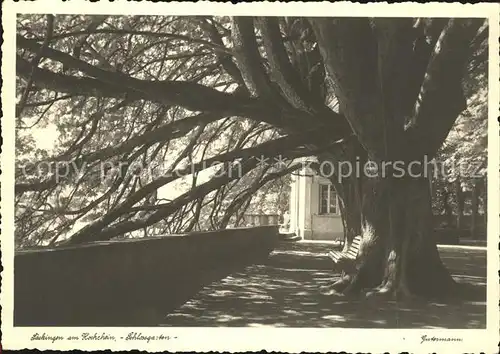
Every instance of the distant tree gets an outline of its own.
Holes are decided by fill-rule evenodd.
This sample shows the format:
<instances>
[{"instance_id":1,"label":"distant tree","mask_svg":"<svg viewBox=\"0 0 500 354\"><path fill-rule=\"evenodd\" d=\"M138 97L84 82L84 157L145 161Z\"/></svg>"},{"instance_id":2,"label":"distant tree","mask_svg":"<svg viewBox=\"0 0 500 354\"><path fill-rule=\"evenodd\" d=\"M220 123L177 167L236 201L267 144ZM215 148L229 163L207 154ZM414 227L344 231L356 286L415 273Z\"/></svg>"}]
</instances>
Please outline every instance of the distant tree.
<instances>
[{"instance_id":1,"label":"distant tree","mask_svg":"<svg viewBox=\"0 0 500 354\"><path fill-rule=\"evenodd\" d=\"M478 68L475 63L469 68L471 75L466 79L465 92L467 96L467 107L459 116L443 145L439 150L436 159L438 167L437 172L433 177L433 207L434 213L447 215L448 224L463 227L462 222L466 198L470 203L473 224L471 231L474 236L476 232L475 227L479 211L486 215L486 191L485 187L487 167L487 125L488 115L487 106L488 92L487 87L488 83L485 68L486 63L482 62ZM483 44L475 55L482 55L486 49ZM453 220L453 214L457 215L457 221Z\"/></svg>"}]
</instances>

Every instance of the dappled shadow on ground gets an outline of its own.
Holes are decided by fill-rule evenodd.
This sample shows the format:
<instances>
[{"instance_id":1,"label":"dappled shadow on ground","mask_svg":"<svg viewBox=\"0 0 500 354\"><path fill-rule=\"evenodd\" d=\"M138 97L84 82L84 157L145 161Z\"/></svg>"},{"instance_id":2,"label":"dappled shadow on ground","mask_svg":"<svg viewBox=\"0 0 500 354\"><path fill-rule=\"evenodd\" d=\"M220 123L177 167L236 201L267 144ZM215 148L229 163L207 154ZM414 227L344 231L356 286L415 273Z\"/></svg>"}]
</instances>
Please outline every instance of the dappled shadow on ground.
<instances>
[{"instance_id":1,"label":"dappled shadow on ground","mask_svg":"<svg viewBox=\"0 0 500 354\"><path fill-rule=\"evenodd\" d=\"M334 246L329 244L298 242L294 243L284 243L277 247L265 264L249 266L243 271L231 275L206 287L195 297L165 319L162 326L262 326L285 327L336 327L359 328L485 328L486 320L485 288L486 282L486 252L476 250L452 248L440 249L443 259L458 281L469 284L475 295L473 300L450 304L440 303L404 303L393 301L376 301L365 299L355 300L323 295L319 292L321 287L332 283L339 276L331 270L331 264L325 254Z\"/></svg>"}]
</instances>

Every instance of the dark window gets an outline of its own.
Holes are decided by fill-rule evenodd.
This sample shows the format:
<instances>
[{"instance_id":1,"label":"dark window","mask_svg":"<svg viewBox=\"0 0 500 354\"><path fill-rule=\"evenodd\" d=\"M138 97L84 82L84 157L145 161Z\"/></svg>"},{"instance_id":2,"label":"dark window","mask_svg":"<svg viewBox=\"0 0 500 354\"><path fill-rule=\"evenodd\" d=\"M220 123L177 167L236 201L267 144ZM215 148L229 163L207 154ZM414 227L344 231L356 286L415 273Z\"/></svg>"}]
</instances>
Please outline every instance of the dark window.
<instances>
[{"instance_id":1,"label":"dark window","mask_svg":"<svg viewBox=\"0 0 500 354\"><path fill-rule=\"evenodd\" d=\"M320 185L320 197L319 214L337 214L337 195L335 190L332 185Z\"/></svg>"}]
</instances>

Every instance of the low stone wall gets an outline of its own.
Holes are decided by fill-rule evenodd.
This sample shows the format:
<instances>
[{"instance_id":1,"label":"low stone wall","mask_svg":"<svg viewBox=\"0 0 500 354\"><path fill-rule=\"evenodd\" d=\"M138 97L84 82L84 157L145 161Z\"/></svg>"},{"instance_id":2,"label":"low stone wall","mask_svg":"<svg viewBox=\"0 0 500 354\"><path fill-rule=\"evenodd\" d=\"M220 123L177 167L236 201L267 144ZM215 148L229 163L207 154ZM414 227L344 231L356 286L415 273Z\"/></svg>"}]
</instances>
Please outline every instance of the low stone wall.
<instances>
[{"instance_id":1,"label":"low stone wall","mask_svg":"<svg viewBox=\"0 0 500 354\"><path fill-rule=\"evenodd\" d=\"M278 239L278 226L263 226L251 228L243 228L119 241L99 242L78 246L53 249L29 250L16 253L15 262L14 326L153 326L161 322L163 317L188 300L205 285L217 280L246 265L263 261L274 248Z\"/></svg>"}]
</instances>

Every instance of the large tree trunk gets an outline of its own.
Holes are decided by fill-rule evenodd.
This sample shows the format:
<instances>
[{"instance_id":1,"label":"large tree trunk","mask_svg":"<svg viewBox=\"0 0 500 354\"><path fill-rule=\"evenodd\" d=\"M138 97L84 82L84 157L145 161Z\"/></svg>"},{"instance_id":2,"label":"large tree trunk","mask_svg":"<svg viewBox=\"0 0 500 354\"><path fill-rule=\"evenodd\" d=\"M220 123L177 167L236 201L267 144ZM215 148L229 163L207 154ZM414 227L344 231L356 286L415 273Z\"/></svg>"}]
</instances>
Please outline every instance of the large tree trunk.
<instances>
[{"instance_id":1,"label":"large tree trunk","mask_svg":"<svg viewBox=\"0 0 500 354\"><path fill-rule=\"evenodd\" d=\"M432 215L429 184L427 178L368 178L363 182L362 223L362 243L356 266L356 271L346 275L333 285L333 291L353 296L367 290L367 295L395 295L433 297L447 296L453 293L456 284L441 261L433 235Z\"/></svg>"},{"instance_id":2,"label":"large tree trunk","mask_svg":"<svg viewBox=\"0 0 500 354\"><path fill-rule=\"evenodd\" d=\"M345 239L343 249L346 252L352 241L357 235L361 235L361 200L360 189L355 179L347 179L341 183L337 183L335 189L343 189L342 197L340 198L340 209L343 222Z\"/></svg>"},{"instance_id":3,"label":"large tree trunk","mask_svg":"<svg viewBox=\"0 0 500 354\"><path fill-rule=\"evenodd\" d=\"M321 174L326 172L336 191L340 201L339 205L344 229L344 240L343 249L346 251L355 237L361 234L361 214L362 192L361 190L362 176L354 171L357 162L360 165L364 164L367 158L366 152L356 139L350 139L340 146L329 152L318 156L320 163L326 163L333 167L333 171L325 171L321 168L316 170Z\"/></svg>"},{"instance_id":4,"label":"large tree trunk","mask_svg":"<svg viewBox=\"0 0 500 354\"><path fill-rule=\"evenodd\" d=\"M409 169L409 163L433 158L449 132L458 115L467 106L460 83L469 53L469 42L476 34L482 21L449 20L437 25L437 35L430 40L417 40L418 33L410 19L390 20L378 19L371 22L360 19L343 20L322 18L312 18L311 22L328 75L336 81L333 87L341 110L351 126L353 132L370 159L379 162L404 162ZM440 259L433 235L430 188L427 176L397 178L392 172L384 175L378 174L378 178L362 177L361 228L363 240L355 269L334 285L334 289L346 293L357 293L367 288L373 290L370 294L440 296L453 292L455 283Z\"/></svg>"}]
</instances>

